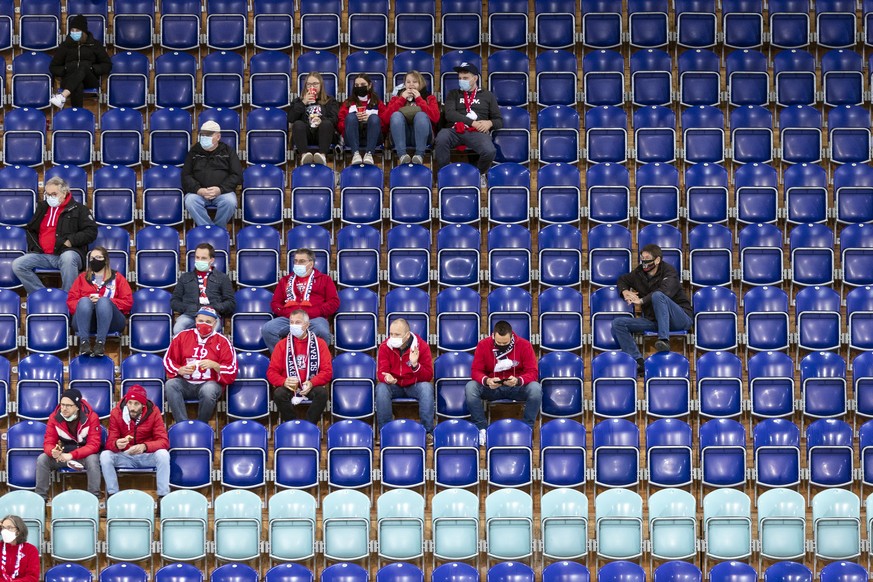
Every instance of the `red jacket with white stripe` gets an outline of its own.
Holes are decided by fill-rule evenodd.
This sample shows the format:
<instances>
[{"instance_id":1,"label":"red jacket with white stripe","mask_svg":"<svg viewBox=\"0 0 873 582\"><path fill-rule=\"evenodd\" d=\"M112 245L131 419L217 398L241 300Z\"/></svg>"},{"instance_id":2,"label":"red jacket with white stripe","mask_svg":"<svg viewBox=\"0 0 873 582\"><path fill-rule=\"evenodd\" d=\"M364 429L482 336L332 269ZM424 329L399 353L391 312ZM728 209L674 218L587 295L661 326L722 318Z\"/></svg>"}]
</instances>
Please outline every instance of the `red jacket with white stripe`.
<instances>
[{"instance_id":1,"label":"red jacket with white stripe","mask_svg":"<svg viewBox=\"0 0 873 582\"><path fill-rule=\"evenodd\" d=\"M187 329L174 336L164 357L164 363L168 380L180 376L178 370L186 365L189 360L212 360L220 364L220 373L212 369L196 369L192 375L181 375L182 378L193 384L199 384L208 381L215 381L224 387L234 382L237 374L237 363L236 354L230 341L220 333L214 332L203 339L195 329Z\"/></svg>"},{"instance_id":2,"label":"red jacket with white stripe","mask_svg":"<svg viewBox=\"0 0 873 582\"><path fill-rule=\"evenodd\" d=\"M70 454L74 460L79 460L88 456L99 453L101 448L101 428L98 416L86 401L82 398L77 418L74 422L76 427L75 433L71 432L69 425L60 414L60 406L57 407L48 420L44 443L44 452L51 457L53 449L60 442L65 452Z\"/></svg>"}]
</instances>

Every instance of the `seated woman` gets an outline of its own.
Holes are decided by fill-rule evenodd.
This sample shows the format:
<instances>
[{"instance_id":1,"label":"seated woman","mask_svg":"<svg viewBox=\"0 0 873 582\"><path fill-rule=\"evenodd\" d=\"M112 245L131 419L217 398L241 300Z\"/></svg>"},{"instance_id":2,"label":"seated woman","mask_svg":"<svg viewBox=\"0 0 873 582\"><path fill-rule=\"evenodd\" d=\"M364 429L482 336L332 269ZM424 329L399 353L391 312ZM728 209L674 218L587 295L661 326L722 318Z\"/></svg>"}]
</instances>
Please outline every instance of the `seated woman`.
<instances>
[{"instance_id":1,"label":"seated woman","mask_svg":"<svg viewBox=\"0 0 873 582\"><path fill-rule=\"evenodd\" d=\"M433 130L440 118L440 109L435 97L428 92L424 76L419 71L409 71L406 76L404 84L398 88L395 94L388 103L382 120L389 123L392 140L401 165L410 163L422 164L426 146L432 140ZM413 143L415 153L411 159L406 147L409 142Z\"/></svg>"},{"instance_id":2,"label":"seated woman","mask_svg":"<svg viewBox=\"0 0 873 582\"><path fill-rule=\"evenodd\" d=\"M38 582L40 578L40 560L39 551L34 545L27 542L28 534L28 529L23 519L16 515L6 515L0 522L2 541L0 552L2 556L2 579L7 582Z\"/></svg>"},{"instance_id":3,"label":"seated woman","mask_svg":"<svg viewBox=\"0 0 873 582\"><path fill-rule=\"evenodd\" d=\"M353 153L351 164L374 164L373 154L381 139L383 130L387 124L383 122L382 117L385 111L385 105L373 91L373 84L367 74L361 73L354 78L353 94L343 103L339 113L339 131L344 137L346 146L350 148ZM363 140L366 144L362 158L360 145Z\"/></svg>"},{"instance_id":4,"label":"seated woman","mask_svg":"<svg viewBox=\"0 0 873 582\"><path fill-rule=\"evenodd\" d=\"M72 325L79 338L79 356L102 357L105 353L105 342L109 332L122 332L126 324L126 315L130 312L133 302L131 288L123 276L110 268L108 251L104 247L96 246L89 252L86 270L75 281L69 292L67 302L72 318ZM92 350L90 337L97 336Z\"/></svg>"},{"instance_id":5,"label":"seated woman","mask_svg":"<svg viewBox=\"0 0 873 582\"><path fill-rule=\"evenodd\" d=\"M304 92L292 102L288 115L292 142L299 155L301 165L313 163L327 165L326 156L335 139L339 106L337 100L326 93L322 76L317 71L307 74ZM308 151L309 145L317 145L319 151L314 154Z\"/></svg>"},{"instance_id":6,"label":"seated woman","mask_svg":"<svg viewBox=\"0 0 873 582\"><path fill-rule=\"evenodd\" d=\"M100 77L110 74L112 63L102 43L94 38L88 30L87 18L83 15L79 14L72 17L69 24L69 34L59 46L50 63L50 71L55 80L59 80L61 91L49 99L55 107L62 108L69 97L72 106L79 108L84 106L84 89L100 88Z\"/></svg>"}]
</instances>

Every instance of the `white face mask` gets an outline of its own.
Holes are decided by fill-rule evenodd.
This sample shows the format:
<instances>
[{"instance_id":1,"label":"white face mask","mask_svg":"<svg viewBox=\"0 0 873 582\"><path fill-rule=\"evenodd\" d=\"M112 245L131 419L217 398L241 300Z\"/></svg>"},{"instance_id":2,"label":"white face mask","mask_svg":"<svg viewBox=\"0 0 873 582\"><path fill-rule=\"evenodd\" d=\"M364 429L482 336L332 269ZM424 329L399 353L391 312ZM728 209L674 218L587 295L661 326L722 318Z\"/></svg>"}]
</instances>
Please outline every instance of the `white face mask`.
<instances>
[{"instance_id":1,"label":"white face mask","mask_svg":"<svg viewBox=\"0 0 873 582\"><path fill-rule=\"evenodd\" d=\"M77 419L78 415L78 413L76 412L69 416L68 416L61 414L62 418L64 418L65 421L70 422L71 422Z\"/></svg>"},{"instance_id":2,"label":"white face mask","mask_svg":"<svg viewBox=\"0 0 873 582\"><path fill-rule=\"evenodd\" d=\"M404 339L397 337L389 337L387 340L388 347L395 349L399 349L403 345Z\"/></svg>"},{"instance_id":3,"label":"white face mask","mask_svg":"<svg viewBox=\"0 0 873 582\"><path fill-rule=\"evenodd\" d=\"M15 541L17 537L17 533L9 530L3 529L0 533L2 537L3 542L8 543L6 544L11 544Z\"/></svg>"},{"instance_id":4,"label":"white face mask","mask_svg":"<svg viewBox=\"0 0 873 582\"><path fill-rule=\"evenodd\" d=\"M53 208L58 207L61 203L62 199L59 197L50 196L46 196L45 198L46 202L49 206Z\"/></svg>"},{"instance_id":5,"label":"white face mask","mask_svg":"<svg viewBox=\"0 0 873 582\"><path fill-rule=\"evenodd\" d=\"M290 324L290 332L293 337L299 338L303 337L304 333L303 326L298 324Z\"/></svg>"}]
</instances>

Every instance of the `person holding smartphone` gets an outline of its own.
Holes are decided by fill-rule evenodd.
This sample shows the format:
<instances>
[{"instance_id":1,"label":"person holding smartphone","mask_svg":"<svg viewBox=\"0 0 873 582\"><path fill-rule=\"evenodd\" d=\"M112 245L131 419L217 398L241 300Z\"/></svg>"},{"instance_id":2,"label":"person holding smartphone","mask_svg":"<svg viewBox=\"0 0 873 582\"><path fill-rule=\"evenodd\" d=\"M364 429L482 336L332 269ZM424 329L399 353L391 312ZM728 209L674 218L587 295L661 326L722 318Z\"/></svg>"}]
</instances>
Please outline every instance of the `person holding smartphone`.
<instances>
[{"instance_id":1,"label":"person holding smartphone","mask_svg":"<svg viewBox=\"0 0 873 582\"><path fill-rule=\"evenodd\" d=\"M301 156L299 164L304 165L312 163L326 165L327 161L326 156L335 140L338 119L339 105L336 99L326 93L322 76L317 72L311 72L306 77L303 92L291 104L288 116L292 142L295 148ZM318 151L314 154L308 151L310 145L317 145Z\"/></svg>"},{"instance_id":2,"label":"person holding smartphone","mask_svg":"<svg viewBox=\"0 0 873 582\"><path fill-rule=\"evenodd\" d=\"M532 428L540 410L542 398L542 390L538 378L537 360L531 343L514 333L510 324L501 320L496 323L491 336L480 341L476 347L471 369L471 379L465 386L466 402L473 423L479 430L480 445L485 445L487 425L483 401L506 400L525 401L523 421Z\"/></svg>"}]
</instances>

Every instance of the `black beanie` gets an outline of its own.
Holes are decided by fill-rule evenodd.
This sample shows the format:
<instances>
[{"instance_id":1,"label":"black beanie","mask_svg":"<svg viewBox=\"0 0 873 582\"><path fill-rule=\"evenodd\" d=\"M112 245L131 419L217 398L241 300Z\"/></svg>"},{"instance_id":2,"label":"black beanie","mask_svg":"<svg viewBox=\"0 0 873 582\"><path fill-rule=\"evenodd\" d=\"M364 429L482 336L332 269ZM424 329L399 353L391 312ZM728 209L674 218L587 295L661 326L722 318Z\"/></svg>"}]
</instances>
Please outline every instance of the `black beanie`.
<instances>
[{"instance_id":1,"label":"black beanie","mask_svg":"<svg viewBox=\"0 0 873 582\"><path fill-rule=\"evenodd\" d=\"M61 398L67 398L73 401L77 408L81 408L81 403L82 397L81 392L77 389L71 388L66 390L62 393Z\"/></svg>"},{"instance_id":2,"label":"black beanie","mask_svg":"<svg viewBox=\"0 0 873 582\"><path fill-rule=\"evenodd\" d=\"M87 20L85 16L81 14L77 14L70 19L69 24L69 29L76 29L80 30L84 33L88 33L88 25Z\"/></svg>"}]
</instances>

